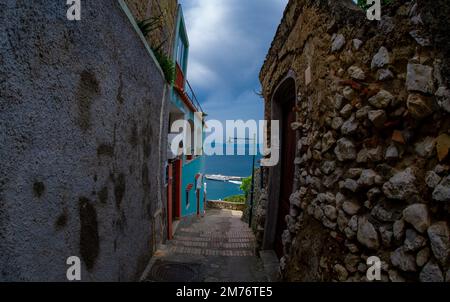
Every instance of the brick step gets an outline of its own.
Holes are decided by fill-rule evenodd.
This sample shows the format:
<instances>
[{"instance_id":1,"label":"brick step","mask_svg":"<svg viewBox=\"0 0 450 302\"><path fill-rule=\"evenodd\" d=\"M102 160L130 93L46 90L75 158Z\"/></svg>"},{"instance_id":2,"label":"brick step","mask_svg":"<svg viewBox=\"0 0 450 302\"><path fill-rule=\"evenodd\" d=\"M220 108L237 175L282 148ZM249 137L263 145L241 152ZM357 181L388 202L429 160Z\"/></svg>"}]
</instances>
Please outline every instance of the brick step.
<instances>
[{"instance_id":1,"label":"brick step","mask_svg":"<svg viewBox=\"0 0 450 302\"><path fill-rule=\"evenodd\" d=\"M212 248L239 249L252 249L253 247L253 242L229 242L211 241L207 242L191 241L186 241L174 239L171 243L173 246L186 247Z\"/></svg>"},{"instance_id":2,"label":"brick step","mask_svg":"<svg viewBox=\"0 0 450 302\"><path fill-rule=\"evenodd\" d=\"M230 243L250 243L254 242L254 238L232 238L212 237L195 237L187 236L177 235L173 238L178 241L200 242L211 242L220 241Z\"/></svg>"},{"instance_id":3,"label":"brick step","mask_svg":"<svg viewBox=\"0 0 450 302\"><path fill-rule=\"evenodd\" d=\"M224 232L214 231L202 231L196 230L182 229L177 231L180 234L185 234L189 236L193 236L191 235L194 234L204 236L211 236L230 237L254 237L253 231L249 230L241 230Z\"/></svg>"},{"instance_id":4,"label":"brick step","mask_svg":"<svg viewBox=\"0 0 450 302\"><path fill-rule=\"evenodd\" d=\"M236 257L240 257L255 256L255 254L251 249L245 250L240 250L218 249L212 249L202 248L186 247L173 246L169 248L169 252L175 254L187 254L192 255L213 256Z\"/></svg>"},{"instance_id":5,"label":"brick step","mask_svg":"<svg viewBox=\"0 0 450 302\"><path fill-rule=\"evenodd\" d=\"M208 238L229 239L245 239L249 240L249 239L253 240L255 238L254 237L253 233L249 232L249 233L245 232L227 233L217 233L203 232L199 233L187 232L178 232L177 235L179 237L203 238Z\"/></svg>"}]
</instances>

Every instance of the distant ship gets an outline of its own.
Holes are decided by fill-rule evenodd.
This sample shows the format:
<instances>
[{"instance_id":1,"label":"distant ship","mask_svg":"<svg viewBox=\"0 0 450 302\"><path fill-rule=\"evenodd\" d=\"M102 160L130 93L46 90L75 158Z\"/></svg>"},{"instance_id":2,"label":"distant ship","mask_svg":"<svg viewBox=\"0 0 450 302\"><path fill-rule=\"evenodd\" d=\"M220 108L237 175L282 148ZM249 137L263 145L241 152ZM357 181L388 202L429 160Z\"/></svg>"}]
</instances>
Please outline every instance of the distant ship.
<instances>
[{"instance_id":1,"label":"distant ship","mask_svg":"<svg viewBox=\"0 0 450 302\"><path fill-rule=\"evenodd\" d=\"M228 182L236 184L242 184L243 177L232 176L216 175L205 175L205 178L209 180L217 181Z\"/></svg>"}]
</instances>

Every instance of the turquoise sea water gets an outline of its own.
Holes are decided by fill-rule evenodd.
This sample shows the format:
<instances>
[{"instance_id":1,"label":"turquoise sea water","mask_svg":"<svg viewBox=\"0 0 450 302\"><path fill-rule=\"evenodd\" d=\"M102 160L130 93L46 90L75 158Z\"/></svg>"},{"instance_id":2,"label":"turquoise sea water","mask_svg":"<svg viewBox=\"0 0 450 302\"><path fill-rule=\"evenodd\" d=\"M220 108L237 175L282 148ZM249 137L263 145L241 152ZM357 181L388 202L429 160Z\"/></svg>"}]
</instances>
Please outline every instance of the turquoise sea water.
<instances>
[{"instance_id":1,"label":"turquoise sea water","mask_svg":"<svg viewBox=\"0 0 450 302\"><path fill-rule=\"evenodd\" d=\"M205 174L218 174L228 176L234 176L247 177L252 174L252 162L253 156L249 155L250 151L249 149L254 147L247 144L223 144L224 151L227 148L235 148L235 150L246 150L246 155L218 156L219 155L209 156L205 156ZM243 194L239 185L226 182L222 182L206 180L207 186L207 198L210 200L222 200L229 196ZM257 154L256 161L256 166L259 165L258 161L260 160L261 156Z\"/></svg>"}]
</instances>

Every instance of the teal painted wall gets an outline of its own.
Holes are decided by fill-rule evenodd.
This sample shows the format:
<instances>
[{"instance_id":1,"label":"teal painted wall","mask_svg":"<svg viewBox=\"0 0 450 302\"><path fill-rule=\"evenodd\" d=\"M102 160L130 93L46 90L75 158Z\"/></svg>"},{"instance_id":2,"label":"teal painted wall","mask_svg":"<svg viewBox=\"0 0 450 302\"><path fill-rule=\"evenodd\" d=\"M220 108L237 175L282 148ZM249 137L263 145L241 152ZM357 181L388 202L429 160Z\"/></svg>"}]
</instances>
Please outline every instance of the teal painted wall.
<instances>
[{"instance_id":1,"label":"teal painted wall","mask_svg":"<svg viewBox=\"0 0 450 302\"><path fill-rule=\"evenodd\" d=\"M196 215L197 211L196 184L195 176L199 173L204 174L204 156L196 158L192 161L188 162L184 161L182 173L182 200L181 204L182 210L182 217L188 217L186 216ZM204 209L204 205L203 201L204 197L204 184L205 178L200 179L201 183L200 196L200 213L203 213ZM186 188L190 184L194 185L187 195ZM189 205L188 202L188 197L189 199Z\"/></svg>"},{"instance_id":2,"label":"teal painted wall","mask_svg":"<svg viewBox=\"0 0 450 302\"><path fill-rule=\"evenodd\" d=\"M205 162L203 156L198 157L192 161L186 162L186 156L183 156L182 182L181 189L181 213L182 217L196 215L197 211L196 180L195 176L201 173L204 177L204 166ZM189 41L187 35L182 8L179 6L173 55L174 62L176 62L177 49L181 37L184 42L186 47L184 59L181 65L185 77L187 77L187 71L189 52ZM181 110L184 114L184 119L194 121L196 118L195 114L186 106L172 85L171 94L171 100L172 104ZM200 197L200 213L204 212L204 178L201 178ZM190 183L194 186L187 195L186 188ZM202 135L202 142L205 138L205 134L203 130Z\"/></svg>"}]
</instances>

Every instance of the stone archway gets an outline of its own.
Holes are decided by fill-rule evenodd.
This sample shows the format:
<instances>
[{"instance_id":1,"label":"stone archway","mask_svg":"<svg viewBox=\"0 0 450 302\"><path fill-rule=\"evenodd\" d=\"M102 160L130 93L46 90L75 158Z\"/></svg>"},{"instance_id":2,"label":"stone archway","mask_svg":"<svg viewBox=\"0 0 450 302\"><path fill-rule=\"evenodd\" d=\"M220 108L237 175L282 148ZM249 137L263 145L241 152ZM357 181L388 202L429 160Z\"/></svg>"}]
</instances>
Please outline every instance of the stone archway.
<instances>
[{"instance_id":1,"label":"stone archway","mask_svg":"<svg viewBox=\"0 0 450 302\"><path fill-rule=\"evenodd\" d=\"M274 250L280 259L284 255L282 240L282 234L287 228L284 216L289 215L290 207L289 198L294 189L295 169L294 163L296 154L296 132L291 128L291 124L296 121L296 114L293 109L296 104L296 86L295 77L293 72L289 72L287 75L276 88L271 101L271 120L280 120L280 162L275 166L268 169L268 182L267 186L268 200L264 237L262 246L264 250Z\"/></svg>"}]
</instances>

